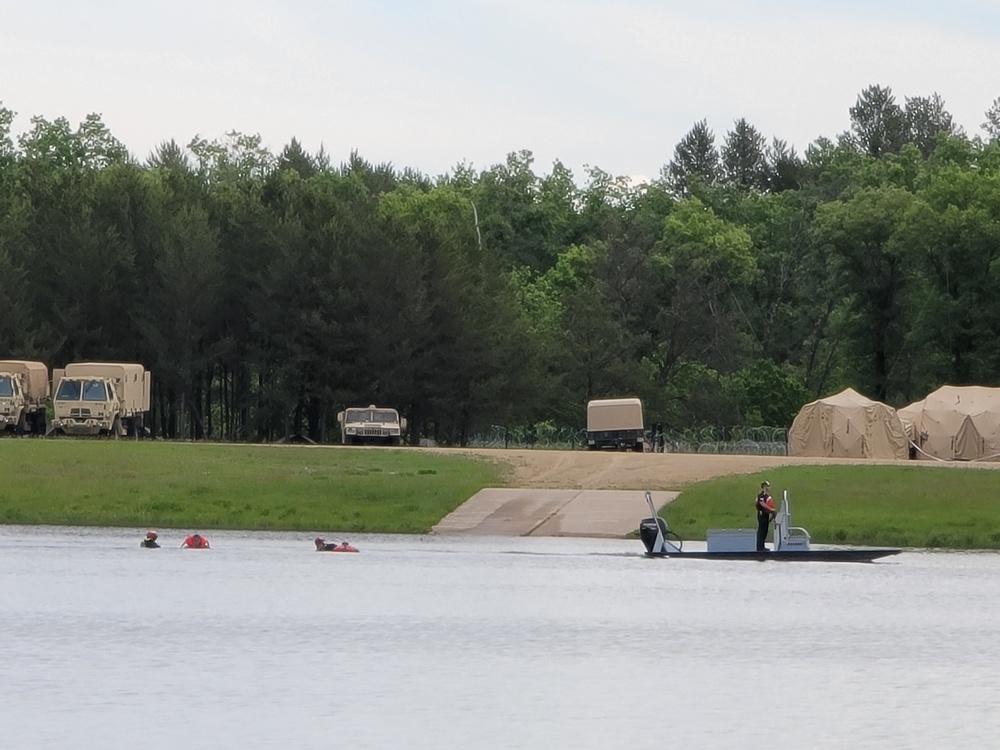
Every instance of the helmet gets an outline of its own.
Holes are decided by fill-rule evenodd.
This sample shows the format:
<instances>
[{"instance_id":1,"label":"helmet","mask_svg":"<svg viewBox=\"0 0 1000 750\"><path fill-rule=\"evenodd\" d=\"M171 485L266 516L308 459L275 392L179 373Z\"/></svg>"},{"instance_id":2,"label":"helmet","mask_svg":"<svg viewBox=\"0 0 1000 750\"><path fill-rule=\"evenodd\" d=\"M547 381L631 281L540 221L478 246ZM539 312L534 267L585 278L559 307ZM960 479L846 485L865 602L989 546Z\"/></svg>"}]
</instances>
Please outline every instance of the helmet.
<instances>
[{"instance_id":1,"label":"helmet","mask_svg":"<svg viewBox=\"0 0 1000 750\"><path fill-rule=\"evenodd\" d=\"M157 532L156 532L152 530L148 530L145 537L154 539L158 537Z\"/></svg>"}]
</instances>

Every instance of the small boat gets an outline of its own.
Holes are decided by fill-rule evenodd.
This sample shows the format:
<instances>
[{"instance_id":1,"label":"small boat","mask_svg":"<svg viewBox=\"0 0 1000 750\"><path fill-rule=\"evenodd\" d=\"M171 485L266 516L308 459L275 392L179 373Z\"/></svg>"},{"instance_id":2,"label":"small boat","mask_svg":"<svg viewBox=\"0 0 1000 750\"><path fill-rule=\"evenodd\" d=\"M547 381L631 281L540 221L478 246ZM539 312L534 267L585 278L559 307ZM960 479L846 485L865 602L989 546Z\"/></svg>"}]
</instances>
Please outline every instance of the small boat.
<instances>
[{"instance_id":1,"label":"small boat","mask_svg":"<svg viewBox=\"0 0 1000 750\"><path fill-rule=\"evenodd\" d=\"M810 535L804 528L792 526L788 492L784 490L781 505L775 517L773 549L756 550L756 529L710 529L707 533L707 549L703 551L683 551L683 541L669 527L664 519L657 514L651 494L648 490L645 496L651 515L640 522L639 533L648 557L725 560L778 560L840 562L866 562L900 553L900 549L855 547L812 549Z\"/></svg>"}]
</instances>

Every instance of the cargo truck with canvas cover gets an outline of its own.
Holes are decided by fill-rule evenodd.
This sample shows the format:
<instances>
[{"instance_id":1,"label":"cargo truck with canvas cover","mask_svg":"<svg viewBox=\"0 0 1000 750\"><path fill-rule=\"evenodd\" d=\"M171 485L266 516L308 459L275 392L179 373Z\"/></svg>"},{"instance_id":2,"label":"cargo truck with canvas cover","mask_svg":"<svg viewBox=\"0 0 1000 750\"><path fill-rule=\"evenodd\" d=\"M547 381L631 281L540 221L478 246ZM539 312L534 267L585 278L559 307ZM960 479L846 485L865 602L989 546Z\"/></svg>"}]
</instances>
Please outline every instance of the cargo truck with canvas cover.
<instances>
[{"instance_id":1,"label":"cargo truck with canvas cover","mask_svg":"<svg viewBox=\"0 0 1000 750\"><path fill-rule=\"evenodd\" d=\"M401 418L395 409L370 405L366 407L352 407L338 413L338 419L341 428L342 442L348 445L368 444L397 445L402 444L402 435L406 428L406 420Z\"/></svg>"},{"instance_id":2,"label":"cargo truck with canvas cover","mask_svg":"<svg viewBox=\"0 0 1000 750\"><path fill-rule=\"evenodd\" d=\"M92 362L88 363L73 363L53 372L55 388L53 399L54 416L50 432L67 435L142 436L146 433L144 422L150 406L151 375L141 364L127 363Z\"/></svg>"},{"instance_id":3,"label":"cargo truck with canvas cover","mask_svg":"<svg viewBox=\"0 0 1000 750\"><path fill-rule=\"evenodd\" d=\"M588 449L593 450L607 448L632 450L636 452L643 452L645 443L642 404L638 398L621 398L590 400L587 407L587 439Z\"/></svg>"},{"instance_id":4,"label":"cargo truck with canvas cover","mask_svg":"<svg viewBox=\"0 0 1000 750\"><path fill-rule=\"evenodd\" d=\"M0 365L0 430L18 433L44 434L46 430L46 410L50 384L47 366L43 362L19 360L1 360Z\"/></svg>"}]
</instances>

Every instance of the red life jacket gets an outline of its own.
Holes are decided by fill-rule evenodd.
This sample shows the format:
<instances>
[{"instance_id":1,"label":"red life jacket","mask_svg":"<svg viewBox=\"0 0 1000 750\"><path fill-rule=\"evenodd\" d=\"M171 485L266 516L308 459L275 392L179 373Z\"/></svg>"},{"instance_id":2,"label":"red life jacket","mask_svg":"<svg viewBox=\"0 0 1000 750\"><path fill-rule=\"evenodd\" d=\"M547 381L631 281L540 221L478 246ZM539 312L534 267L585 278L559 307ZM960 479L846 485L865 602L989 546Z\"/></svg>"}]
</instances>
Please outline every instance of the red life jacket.
<instances>
[{"instance_id":1,"label":"red life jacket","mask_svg":"<svg viewBox=\"0 0 1000 750\"><path fill-rule=\"evenodd\" d=\"M774 513L776 510L771 496L764 492L758 494L756 501L756 508L758 512Z\"/></svg>"}]
</instances>

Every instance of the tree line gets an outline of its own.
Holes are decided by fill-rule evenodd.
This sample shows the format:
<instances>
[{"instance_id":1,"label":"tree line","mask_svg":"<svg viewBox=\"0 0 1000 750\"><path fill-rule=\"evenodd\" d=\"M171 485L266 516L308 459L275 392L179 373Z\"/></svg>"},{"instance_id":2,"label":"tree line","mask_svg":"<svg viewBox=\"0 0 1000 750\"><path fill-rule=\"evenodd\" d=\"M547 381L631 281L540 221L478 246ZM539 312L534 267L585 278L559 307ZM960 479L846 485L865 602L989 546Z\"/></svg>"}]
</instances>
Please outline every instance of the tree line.
<instances>
[{"instance_id":1,"label":"tree line","mask_svg":"<svg viewBox=\"0 0 1000 750\"><path fill-rule=\"evenodd\" d=\"M870 86L850 109L851 130L833 139L818 137L802 154L739 119L719 143L705 121L694 124L656 179L641 185L590 167L580 181L559 161L541 175L526 150L482 171L462 163L441 177L366 161L355 153L338 165L324 152L308 154L294 138L278 155L263 148L260 137L232 132L220 141L164 142L143 161L132 156L95 114L74 128L64 119L33 118L28 132L12 136L13 112L0 105L0 357L39 359L54 367L85 360L137 361L153 372L152 426L156 435L173 438L268 441L298 433L322 442L334 439L337 410L371 403L396 407L408 418L412 441L425 436L456 445L490 425L583 425L589 398L628 395L644 399L647 420L670 430L787 425L804 402L847 386L899 407L946 383L1000 385L1000 98L987 110L982 135L970 136L955 125L938 94L897 101L889 87Z\"/></svg>"}]
</instances>

